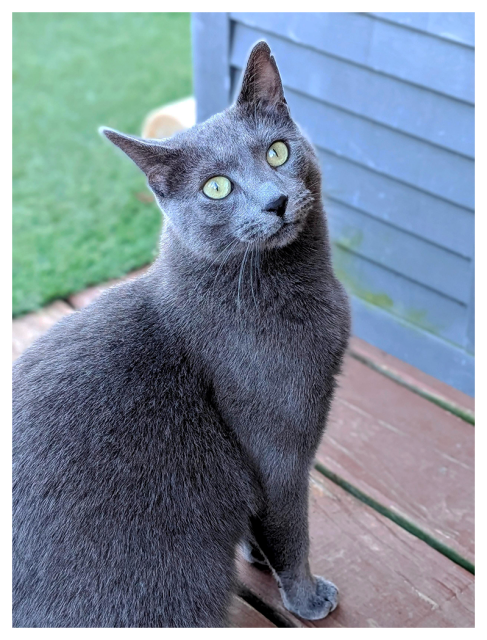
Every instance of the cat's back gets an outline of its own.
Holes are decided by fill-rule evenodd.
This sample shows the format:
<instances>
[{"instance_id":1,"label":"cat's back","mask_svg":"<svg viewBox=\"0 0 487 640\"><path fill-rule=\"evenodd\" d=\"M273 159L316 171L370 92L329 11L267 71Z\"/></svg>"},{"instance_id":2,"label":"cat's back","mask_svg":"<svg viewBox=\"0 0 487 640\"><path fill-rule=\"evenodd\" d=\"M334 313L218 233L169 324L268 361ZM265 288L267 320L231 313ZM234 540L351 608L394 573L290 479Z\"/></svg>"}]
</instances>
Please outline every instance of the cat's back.
<instances>
[{"instance_id":1,"label":"cat's back","mask_svg":"<svg viewBox=\"0 0 487 640\"><path fill-rule=\"evenodd\" d=\"M62 468L69 477L76 466L83 476L90 467L96 468L98 476L109 475L115 467L128 473L138 462L146 468L162 464L165 470L185 465L187 452L194 454L194 447L212 453L214 438L229 438L208 400L208 378L195 357L189 350L169 307L157 306L147 291L148 283L142 278L108 291L92 305L65 318L26 351L14 366L13 381L13 437L14 471L22 479L29 472L28 459L34 473L51 465L50 475L58 475Z\"/></svg>"},{"instance_id":2,"label":"cat's back","mask_svg":"<svg viewBox=\"0 0 487 640\"><path fill-rule=\"evenodd\" d=\"M183 339L175 332L170 309L161 311L152 300L146 278L142 278L108 290L96 301L87 307L64 318L31 346L13 366L13 382L14 417L22 418L20 411L35 407L35 413L46 412L54 419L76 405L78 418L100 410L108 402L111 410L127 410L143 393L154 392L161 398L169 393L174 381L190 373Z\"/></svg>"},{"instance_id":3,"label":"cat's back","mask_svg":"<svg viewBox=\"0 0 487 640\"><path fill-rule=\"evenodd\" d=\"M14 383L20 382L27 375L33 375L35 369L49 369L53 377L62 370L78 368L83 364L96 362L100 367L106 362L112 366L131 351L144 349L143 337L153 341L161 337L166 329L163 314L158 314L147 289L146 276L109 289L90 305L63 318L30 346L13 365Z\"/></svg>"},{"instance_id":4,"label":"cat's back","mask_svg":"<svg viewBox=\"0 0 487 640\"><path fill-rule=\"evenodd\" d=\"M199 553L225 558L240 535L251 505L251 482L235 442L207 400L206 378L175 329L170 309L157 310L147 290L148 283L144 278L110 291L90 307L63 320L21 357L14 368L13 495L13 532L14 626L182 626L197 613L185 607L184 585L205 569L205 562L185 564L184 555ZM218 611L208 609L209 620L221 619L226 600L222 597ZM174 593L167 606L160 599L169 591ZM227 569L218 568L227 584L230 579ZM230 585L220 585L225 594ZM111 598L120 599L116 607Z\"/></svg>"}]
</instances>

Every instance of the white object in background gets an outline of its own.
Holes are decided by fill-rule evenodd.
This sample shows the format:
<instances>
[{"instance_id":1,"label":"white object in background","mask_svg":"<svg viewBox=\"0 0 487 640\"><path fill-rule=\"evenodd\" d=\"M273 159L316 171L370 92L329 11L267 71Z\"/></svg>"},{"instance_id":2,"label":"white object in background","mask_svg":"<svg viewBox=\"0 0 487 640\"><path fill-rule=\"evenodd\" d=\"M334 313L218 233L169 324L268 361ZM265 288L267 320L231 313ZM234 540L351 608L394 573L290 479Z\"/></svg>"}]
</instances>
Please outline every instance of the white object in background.
<instances>
[{"instance_id":1,"label":"white object in background","mask_svg":"<svg viewBox=\"0 0 487 640\"><path fill-rule=\"evenodd\" d=\"M161 107L149 113L144 122L142 130L142 137L156 139L169 137L178 131L192 127L196 121L196 109L195 100L193 96Z\"/></svg>"}]
</instances>

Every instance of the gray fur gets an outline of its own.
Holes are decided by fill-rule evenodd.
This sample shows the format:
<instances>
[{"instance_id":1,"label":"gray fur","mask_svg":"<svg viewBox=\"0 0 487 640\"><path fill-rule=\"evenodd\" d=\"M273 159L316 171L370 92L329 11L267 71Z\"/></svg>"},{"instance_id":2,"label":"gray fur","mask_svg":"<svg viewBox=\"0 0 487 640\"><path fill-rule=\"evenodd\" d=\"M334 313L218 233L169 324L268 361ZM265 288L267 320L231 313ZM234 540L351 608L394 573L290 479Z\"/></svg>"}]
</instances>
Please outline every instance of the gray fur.
<instances>
[{"instance_id":1,"label":"gray fur","mask_svg":"<svg viewBox=\"0 0 487 640\"><path fill-rule=\"evenodd\" d=\"M102 131L143 170L165 216L160 255L146 275L108 291L86 309L66 317L24 353L14 366L13 624L18 627L105 627L224 626L235 577L235 553L239 542L245 543L249 559L271 567L288 609L308 619L322 618L337 605L336 587L310 573L308 561L308 475L326 420L349 333L349 303L332 270L326 220L322 207L320 173L316 155L289 115L277 68L266 44L260 42L252 51L236 105L168 141L144 141L106 129ZM210 200L200 189L215 174L229 176L234 190L223 200ZM287 163L275 169L266 163L266 150L276 140L285 140L291 150ZM283 194L289 198L283 218L266 207Z\"/></svg>"}]
</instances>

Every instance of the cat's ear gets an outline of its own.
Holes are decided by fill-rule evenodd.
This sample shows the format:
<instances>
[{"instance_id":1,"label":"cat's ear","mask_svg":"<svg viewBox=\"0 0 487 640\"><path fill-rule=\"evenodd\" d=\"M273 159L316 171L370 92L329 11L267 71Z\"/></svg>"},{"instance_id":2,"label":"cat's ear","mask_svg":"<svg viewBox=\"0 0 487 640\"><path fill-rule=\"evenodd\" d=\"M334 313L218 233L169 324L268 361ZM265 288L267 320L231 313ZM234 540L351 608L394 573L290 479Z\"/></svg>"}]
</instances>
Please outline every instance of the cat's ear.
<instances>
[{"instance_id":1,"label":"cat's ear","mask_svg":"<svg viewBox=\"0 0 487 640\"><path fill-rule=\"evenodd\" d=\"M253 48L250 54L244 74L240 91L236 104L266 102L273 104L286 104L280 75L274 58L271 54L268 44L264 41L260 41Z\"/></svg>"},{"instance_id":2,"label":"cat's ear","mask_svg":"<svg viewBox=\"0 0 487 640\"><path fill-rule=\"evenodd\" d=\"M115 145L121 149L147 176L155 172L160 173L164 172L164 167L168 162L174 150L166 148L157 141L143 139L136 136L127 135L106 127L100 127L99 132L106 137Z\"/></svg>"}]
</instances>

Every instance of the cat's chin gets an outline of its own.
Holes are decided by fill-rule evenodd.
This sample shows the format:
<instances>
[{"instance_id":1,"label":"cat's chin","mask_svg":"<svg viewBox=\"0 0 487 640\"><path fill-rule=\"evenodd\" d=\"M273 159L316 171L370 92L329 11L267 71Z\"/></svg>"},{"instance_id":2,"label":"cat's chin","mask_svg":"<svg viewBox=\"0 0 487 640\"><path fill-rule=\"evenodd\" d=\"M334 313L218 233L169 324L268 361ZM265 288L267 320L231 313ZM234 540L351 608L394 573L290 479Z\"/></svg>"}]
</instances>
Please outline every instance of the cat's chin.
<instances>
[{"instance_id":1,"label":"cat's chin","mask_svg":"<svg viewBox=\"0 0 487 640\"><path fill-rule=\"evenodd\" d=\"M284 223L277 231L267 238L263 239L261 243L267 248L280 248L284 247L297 239L298 236L304 225L303 220Z\"/></svg>"}]
</instances>

